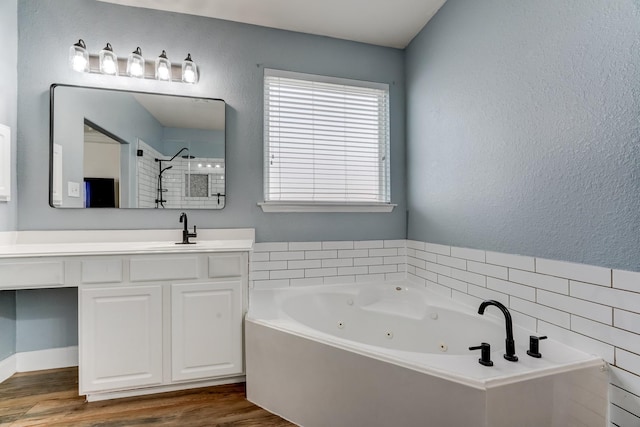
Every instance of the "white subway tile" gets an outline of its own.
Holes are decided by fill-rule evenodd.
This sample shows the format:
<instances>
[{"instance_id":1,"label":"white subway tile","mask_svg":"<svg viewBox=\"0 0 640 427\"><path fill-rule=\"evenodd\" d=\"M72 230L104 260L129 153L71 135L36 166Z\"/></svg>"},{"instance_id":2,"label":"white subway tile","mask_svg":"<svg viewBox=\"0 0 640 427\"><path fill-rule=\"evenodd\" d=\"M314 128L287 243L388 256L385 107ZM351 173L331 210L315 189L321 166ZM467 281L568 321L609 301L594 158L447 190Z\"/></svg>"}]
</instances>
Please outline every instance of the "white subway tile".
<instances>
[{"instance_id":1,"label":"white subway tile","mask_svg":"<svg viewBox=\"0 0 640 427\"><path fill-rule=\"evenodd\" d=\"M407 275L407 279L410 283L415 285L418 286L425 286L426 280L423 278L418 277L411 273L408 273Z\"/></svg>"},{"instance_id":2,"label":"white subway tile","mask_svg":"<svg viewBox=\"0 0 640 427\"><path fill-rule=\"evenodd\" d=\"M368 266L369 270L368 273L370 274L389 273L393 273L397 272L397 265L393 264L388 265Z\"/></svg>"},{"instance_id":3,"label":"white subway tile","mask_svg":"<svg viewBox=\"0 0 640 427\"><path fill-rule=\"evenodd\" d=\"M407 270L407 266L404 262L403 264L397 264L397 268L398 272L406 272Z\"/></svg>"},{"instance_id":4,"label":"white subway tile","mask_svg":"<svg viewBox=\"0 0 640 427\"><path fill-rule=\"evenodd\" d=\"M419 259L410 257L408 257L407 260L408 265L424 269L426 268L426 261L424 260Z\"/></svg>"},{"instance_id":5,"label":"white subway tile","mask_svg":"<svg viewBox=\"0 0 640 427\"><path fill-rule=\"evenodd\" d=\"M415 270L415 275L421 278L435 282L439 281L438 280L438 276L436 273L429 271L417 268Z\"/></svg>"},{"instance_id":6,"label":"white subway tile","mask_svg":"<svg viewBox=\"0 0 640 427\"><path fill-rule=\"evenodd\" d=\"M614 326L621 329L640 334L640 315L635 313L630 312L617 309L614 309ZM638 372L640 373L640 369Z\"/></svg>"},{"instance_id":7,"label":"white subway tile","mask_svg":"<svg viewBox=\"0 0 640 427\"><path fill-rule=\"evenodd\" d=\"M406 257L408 249L405 247L400 247L402 248L397 248L398 254L399 256L403 256Z\"/></svg>"},{"instance_id":8,"label":"white subway tile","mask_svg":"<svg viewBox=\"0 0 640 427\"><path fill-rule=\"evenodd\" d=\"M353 261L353 265L356 266L381 265L384 263L382 257L370 257L366 258L354 258Z\"/></svg>"},{"instance_id":9,"label":"white subway tile","mask_svg":"<svg viewBox=\"0 0 640 427\"><path fill-rule=\"evenodd\" d=\"M291 260L301 260L305 259L305 252L301 251L288 251L284 252L270 252L270 261Z\"/></svg>"},{"instance_id":10,"label":"white subway tile","mask_svg":"<svg viewBox=\"0 0 640 427\"><path fill-rule=\"evenodd\" d=\"M287 261L269 261L265 262L252 262L251 267L254 271L273 270L279 270L287 269Z\"/></svg>"},{"instance_id":11,"label":"white subway tile","mask_svg":"<svg viewBox=\"0 0 640 427\"><path fill-rule=\"evenodd\" d=\"M356 282L381 282L385 281L385 274L368 274L364 275L356 275Z\"/></svg>"},{"instance_id":12,"label":"white subway tile","mask_svg":"<svg viewBox=\"0 0 640 427\"><path fill-rule=\"evenodd\" d=\"M384 248L406 248L406 240L402 239L403 240L385 240L384 243Z\"/></svg>"},{"instance_id":13,"label":"white subway tile","mask_svg":"<svg viewBox=\"0 0 640 427\"><path fill-rule=\"evenodd\" d=\"M410 248L424 251L425 247L425 243L423 242L412 240L407 240L407 247Z\"/></svg>"},{"instance_id":14,"label":"white subway tile","mask_svg":"<svg viewBox=\"0 0 640 427\"><path fill-rule=\"evenodd\" d=\"M483 302L483 299L456 290L452 290L452 299L476 311L481 303Z\"/></svg>"},{"instance_id":15,"label":"white subway tile","mask_svg":"<svg viewBox=\"0 0 640 427\"><path fill-rule=\"evenodd\" d=\"M406 258L401 256L391 256L389 257L384 257L384 264L402 264L406 262Z\"/></svg>"},{"instance_id":16,"label":"white subway tile","mask_svg":"<svg viewBox=\"0 0 640 427\"><path fill-rule=\"evenodd\" d=\"M305 277L309 278L313 277L334 276L338 275L337 268L320 268L318 269L306 269L305 272Z\"/></svg>"},{"instance_id":17,"label":"white subway tile","mask_svg":"<svg viewBox=\"0 0 640 427\"><path fill-rule=\"evenodd\" d=\"M320 268L322 267L321 260L309 260L297 261L293 260L295 261L288 261L288 268L291 269L299 269L316 268Z\"/></svg>"},{"instance_id":18,"label":"white subway tile","mask_svg":"<svg viewBox=\"0 0 640 427\"><path fill-rule=\"evenodd\" d=\"M600 356L608 362L613 363L614 359L614 347L610 345L581 334L569 330L549 323L544 321L538 321L538 334L547 336L551 339L561 342L590 354L594 354Z\"/></svg>"},{"instance_id":19,"label":"white subway tile","mask_svg":"<svg viewBox=\"0 0 640 427\"><path fill-rule=\"evenodd\" d=\"M290 281L290 286L294 287L297 286L304 286L321 285L325 282L323 282L323 277L314 277L314 278L292 279Z\"/></svg>"},{"instance_id":20,"label":"white subway tile","mask_svg":"<svg viewBox=\"0 0 640 427\"><path fill-rule=\"evenodd\" d=\"M572 316L571 321L571 330L584 334L612 345L633 352L640 353L640 335L609 326L604 324L576 316Z\"/></svg>"},{"instance_id":21,"label":"white subway tile","mask_svg":"<svg viewBox=\"0 0 640 427\"><path fill-rule=\"evenodd\" d=\"M453 278L460 280L480 286L486 286L486 280L487 280L486 276L472 272L455 269L452 269L451 272Z\"/></svg>"},{"instance_id":22,"label":"white subway tile","mask_svg":"<svg viewBox=\"0 0 640 427\"><path fill-rule=\"evenodd\" d=\"M639 416L637 416L619 407L614 404L611 404L609 418L612 426L625 427L636 427L640 425L640 420Z\"/></svg>"},{"instance_id":23,"label":"white subway tile","mask_svg":"<svg viewBox=\"0 0 640 427\"><path fill-rule=\"evenodd\" d=\"M444 275L451 277L451 273L452 271L451 267L446 266L438 264L427 262L426 265L426 270L434 272L439 274Z\"/></svg>"},{"instance_id":24,"label":"white subway tile","mask_svg":"<svg viewBox=\"0 0 640 427\"><path fill-rule=\"evenodd\" d=\"M338 268L337 273L339 275L353 275L364 274L368 274L368 270L369 271L367 266L360 266L358 267L344 267Z\"/></svg>"},{"instance_id":25,"label":"white subway tile","mask_svg":"<svg viewBox=\"0 0 640 427\"><path fill-rule=\"evenodd\" d=\"M355 276L351 275L353 276L326 276L323 278L324 282L323 283L328 285L339 284L348 284L355 283Z\"/></svg>"},{"instance_id":26,"label":"white subway tile","mask_svg":"<svg viewBox=\"0 0 640 427\"><path fill-rule=\"evenodd\" d=\"M270 256L269 258L270 253L268 252L252 252L250 258L251 258L251 262L256 262L256 261L260 262L265 261L270 261Z\"/></svg>"},{"instance_id":27,"label":"white subway tile","mask_svg":"<svg viewBox=\"0 0 640 427\"><path fill-rule=\"evenodd\" d=\"M640 293L640 272L636 272L619 270L613 270L613 287L630 291Z\"/></svg>"},{"instance_id":28,"label":"white subway tile","mask_svg":"<svg viewBox=\"0 0 640 427\"><path fill-rule=\"evenodd\" d=\"M501 279L508 279L508 271L505 267L482 263L471 261L467 261L467 270L473 272Z\"/></svg>"},{"instance_id":29,"label":"white subway tile","mask_svg":"<svg viewBox=\"0 0 640 427\"><path fill-rule=\"evenodd\" d=\"M603 267L601 267L546 259L536 258L536 272L579 281L598 284L604 286L611 286L611 270Z\"/></svg>"},{"instance_id":30,"label":"white subway tile","mask_svg":"<svg viewBox=\"0 0 640 427\"><path fill-rule=\"evenodd\" d=\"M398 272L394 273L386 273L385 276L385 280L388 281L394 281L405 280L406 278L406 273L404 272Z\"/></svg>"},{"instance_id":31,"label":"white subway tile","mask_svg":"<svg viewBox=\"0 0 640 427\"><path fill-rule=\"evenodd\" d=\"M437 294L450 298L451 298L452 294L452 289L448 287L444 286L428 280L427 279L425 284L426 288L432 291Z\"/></svg>"},{"instance_id":32,"label":"white subway tile","mask_svg":"<svg viewBox=\"0 0 640 427\"><path fill-rule=\"evenodd\" d=\"M612 307L597 304L584 300L551 292L546 291L539 289L537 292L537 302L541 304L593 320L610 325L612 324Z\"/></svg>"},{"instance_id":33,"label":"white subway tile","mask_svg":"<svg viewBox=\"0 0 640 427\"><path fill-rule=\"evenodd\" d=\"M454 257L479 262L486 262L486 256L485 251L481 250L467 248L451 247L451 256Z\"/></svg>"},{"instance_id":34,"label":"white subway tile","mask_svg":"<svg viewBox=\"0 0 640 427\"><path fill-rule=\"evenodd\" d=\"M509 306L509 296L505 294L492 290L486 288L473 285L468 285L468 293L479 298L483 300L496 300L502 303L506 306Z\"/></svg>"},{"instance_id":35,"label":"white subway tile","mask_svg":"<svg viewBox=\"0 0 640 427\"><path fill-rule=\"evenodd\" d=\"M369 255L369 250L365 249L357 249L353 250L339 250L338 253L338 257L341 258L357 258L368 257Z\"/></svg>"},{"instance_id":36,"label":"white subway tile","mask_svg":"<svg viewBox=\"0 0 640 427\"><path fill-rule=\"evenodd\" d=\"M537 331L537 319L531 316L515 311L511 311L510 313L512 317L514 326L515 324L530 331Z\"/></svg>"},{"instance_id":37,"label":"white subway tile","mask_svg":"<svg viewBox=\"0 0 640 427\"><path fill-rule=\"evenodd\" d=\"M446 286L450 288L455 289L461 292L468 292L468 287L467 283L442 275L437 275L437 282L442 285Z\"/></svg>"},{"instance_id":38,"label":"white subway tile","mask_svg":"<svg viewBox=\"0 0 640 427\"><path fill-rule=\"evenodd\" d=\"M629 311L640 312L640 293L632 292L575 281L570 281L570 295L579 298Z\"/></svg>"},{"instance_id":39,"label":"white subway tile","mask_svg":"<svg viewBox=\"0 0 640 427\"><path fill-rule=\"evenodd\" d=\"M449 256L451 252L451 248L449 246L441 245L442 244L425 243L425 251L443 255L445 255Z\"/></svg>"},{"instance_id":40,"label":"white subway tile","mask_svg":"<svg viewBox=\"0 0 640 427\"><path fill-rule=\"evenodd\" d=\"M406 255L415 258L416 251L415 249L407 248L406 249Z\"/></svg>"},{"instance_id":41,"label":"white subway tile","mask_svg":"<svg viewBox=\"0 0 640 427\"><path fill-rule=\"evenodd\" d=\"M554 292L568 294L569 292L569 281L566 279L514 269L509 268L508 273L509 277L509 281L519 283Z\"/></svg>"},{"instance_id":42,"label":"white subway tile","mask_svg":"<svg viewBox=\"0 0 640 427\"><path fill-rule=\"evenodd\" d=\"M282 279L301 278L305 278L305 270L274 270L270 272L269 279Z\"/></svg>"},{"instance_id":43,"label":"white subway tile","mask_svg":"<svg viewBox=\"0 0 640 427\"><path fill-rule=\"evenodd\" d=\"M253 271L253 270L249 272L249 279L252 280L265 280L269 279L269 274L271 273L267 270L261 271Z\"/></svg>"},{"instance_id":44,"label":"white subway tile","mask_svg":"<svg viewBox=\"0 0 640 427\"><path fill-rule=\"evenodd\" d=\"M324 250L339 249L354 249L354 242L352 241L326 241L322 242L322 249Z\"/></svg>"},{"instance_id":45,"label":"white subway tile","mask_svg":"<svg viewBox=\"0 0 640 427\"><path fill-rule=\"evenodd\" d=\"M625 390L612 385L611 384L609 397L612 404L619 408L612 408L612 416L612 421L617 420L622 426L631 425L640 426L640 418L635 419L634 417L629 418L629 414L615 414L613 411L617 411L621 408L626 411L632 413L636 417L640 417L640 397L633 394ZM622 416L625 420L620 419Z\"/></svg>"},{"instance_id":46,"label":"white subway tile","mask_svg":"<svg viewBox=\"0 0 640 427\"><path fill-rule=\"evenodd\" d=\"M415 275L416 269L414 266L408 265L407 266L407 272L410 274Z\"/></svg>"},{"instance_id":47,"label":"white subway tile","mask_svg":"<svg viewBox=\"0 0 640 427\"><path fill-rule=\"evenodd\" d=\"M640 375L628 372L614 366L611 366L611 384L620 388L628 391L636 395L640 396Z\"/></svg>"},{"instance_id":48,"label":"white subway tile","mask_svg":"<svg viewBox=\"0 0 640 427\"><path fill-rule=\"evenodd\" d=\"M523 299L531 301L535 301L536 296L536 292L535 288L495 278L489 277L486 284L487 288L500 292L515 296Z\"/></svg>"},{"instance_id":49,"label":"white subway tile","mask_svg":"<svg viewBox=\"0 0 640 427\"><path fill-rule=\"evenodd\" d=\"M289 280L258 280L254 282L254 289L272 289L285 287L289 287Z\"/></svg>"},{"instance_id":50,"label":"white subway tile","mask_svg":"<svg viewBox=\"0 0 640 427\"><path fill-rule=\"evenodd\" d=\"M615 365L620 368L631 372L640 373L640 355L633 353L617 348L615 353L616 355L616 361Z\"/></svg>"},{"instance_id":51,"label":"white subway tile","mask_svg":"<svg viewBox=\"0 0 640 427\"><path fill-rule=\"evenodd\" d=\"M385 249L369 249L369 256L375 257L378 256L397 256L397 248L387 248Z\"/></svg>"},{"instance_id":52,"label":"white subway tile","mask_svg":"<svg viewBox=\"0 0 640 427\"><path fill-rule=\"evenodd\" d=\"M494 264L517 269L531 271L535 271L535 258L526 256L517 255L495 252L489 252L489 250L486 254L486 262L490 264Z\"/></svg>"},{"instance_id":53,"label":"white subway tile","mask_svg":"<svg viewBox=\"0 0 640 427\"><path fill-rule=\"evenodd\" d=\"M253 250L255 252L260 252L281 251L288 251L288 242L263 242L261 243L255 243Z\"/></svg>"},{"instance_id":54,"label":"white subway tile","mask_svg":"<svg viewBox=\"0 0 640 427\"><path fill-rule=\"evenodd\" d=\"M289 242L289 250L294 251L320 250L322 249L322 243L320 242Z\"/></svg>"},{"instance_id":55,"label":"white subway tile","mask_svg":"<svg viewBox=\"0 0 640 427\"><path fill-rule=\"evenodd\" d=\"M380 249L384 247L384 242L381 240L372 240L370 241L358 241L354 242L354 248L352 249Z\"/></svg>"},{"instance_id":56,"label":"white subway tile","mask_svg":"<svg viewBox=\"0 0 640 427\"><path fill-rule=\"evenodd\" d=\"M322 262L322 266L323 268L334 267L349 267L353 266L353 263L354 259L352 258L338 258L336 259L323 259Z\"/></svg>"},{"instance_id":57,"label":"white subway tile","mask_svg":"<svg viewBox=\"0 0 640 427\"><path fill-rule=\"evenodd\" d=\"M462 270L466 270L466 264L467 264L466 260L442 255L437 255L437 263L439 264L448 266Z\"/></svg>"},{"instance_id":58,"label":"white subway tile","mask_svg":"<svg viewBox=\"0 0 640 427\"><path fill-rule=\"evenodd\" d=\"M544 321L569 329L570 325L570 316L568 313L557 310L516 297L511 297L509 307L514 310L518 311Z\"/></svg>"},{"instance_id":59,"label":"white subway tile","mask_svg":"<svg viewBox=\"0 0 640 427\"><path fill-rule=\"evenodd\" d=\"M427 252L419 250L415 250L415 258L421 259L430 262L436 263L437 261L437 254Z\"/></svg>"},{"instance_id":60,"label":"white subway tile","mask_svg":"<svg viewBox=\"0 0 640 427\"><path fill-rule=\"evenodd\" d=\"M318 259L337 258L338 251L334 250L322 250L320 251L306 251L305 254L305 259L309 260L310 259Z\"/></svg>"}]
</instances>

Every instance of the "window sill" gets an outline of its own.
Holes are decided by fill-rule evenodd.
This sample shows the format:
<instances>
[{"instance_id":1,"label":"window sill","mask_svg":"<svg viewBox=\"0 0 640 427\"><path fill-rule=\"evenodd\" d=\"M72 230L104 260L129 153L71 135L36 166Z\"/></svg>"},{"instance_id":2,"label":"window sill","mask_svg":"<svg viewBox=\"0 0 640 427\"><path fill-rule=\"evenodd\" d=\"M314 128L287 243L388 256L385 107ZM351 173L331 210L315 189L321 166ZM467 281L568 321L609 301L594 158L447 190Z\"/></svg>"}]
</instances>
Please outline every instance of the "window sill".
<instances>
[{"instance_id":1,"label":"window sill","mask_svg":"<svg viewBox=\"0 0 640 427\"><path fill-rule=\"evenodd\" d=\"M382 203L340 203L318 202L262 202L258 204L264 212L270 213L275 212L285 213L322 212L344 212L355 213L359 212L378 213L385 213L392 212L396 204Z\"/></svg>"}]
</instances>

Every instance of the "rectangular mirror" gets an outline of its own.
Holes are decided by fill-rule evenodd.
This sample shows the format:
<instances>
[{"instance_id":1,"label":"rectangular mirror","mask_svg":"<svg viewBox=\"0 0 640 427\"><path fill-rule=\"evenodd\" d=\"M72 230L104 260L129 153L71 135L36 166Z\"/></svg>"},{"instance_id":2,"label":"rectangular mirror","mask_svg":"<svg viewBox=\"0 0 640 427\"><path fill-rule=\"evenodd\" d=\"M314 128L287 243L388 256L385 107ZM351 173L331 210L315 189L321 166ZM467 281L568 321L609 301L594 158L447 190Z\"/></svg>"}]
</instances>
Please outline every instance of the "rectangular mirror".
<instances>
[{"instance_id":1,"label":"rectangular mirror","mask_svg":"<svg viewBox=\"0 0 640 427\"><path fill-rule=\"evenodd\" d=\"M50 205L57 208L136 208L221 209L225 206L225 104L223 100L53 84L50 89L51 113Z\"/></svg>"}]
</instances>

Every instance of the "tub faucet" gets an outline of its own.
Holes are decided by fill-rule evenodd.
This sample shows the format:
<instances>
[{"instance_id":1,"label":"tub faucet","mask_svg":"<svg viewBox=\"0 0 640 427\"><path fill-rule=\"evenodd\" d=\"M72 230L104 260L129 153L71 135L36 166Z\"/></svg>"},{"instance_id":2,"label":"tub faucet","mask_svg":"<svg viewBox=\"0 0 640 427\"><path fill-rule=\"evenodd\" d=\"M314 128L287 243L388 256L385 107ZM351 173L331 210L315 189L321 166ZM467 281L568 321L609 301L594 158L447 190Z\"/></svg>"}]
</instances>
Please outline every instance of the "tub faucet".
<instances>
[{"instance_id":1,"label":"tub faucet","mask_svg":"<svg viewBox=\"0 0 640 427\"><path fill-rule=\"evenodd\" d=\"M513 334L512 319L510 313L506 307L498 301L492 300L484 300L481 304L478 310L479 314L483 315L485 310L487 306L493 305L500 309L505 316L506 336L506 353L503 355L506 360L515 362L519 359L515 354L515 343L513 338Z\"/></svg>"},{"instance_id":2,"label":"tub faucet","mask_svg":"<svg viewBox=\"0 0 640 427\"><path fill-rule=\"evenodd\" d=\"M194 244L197 242L190 242L189 239L191 237L197 237L196 226L193 227L193 233L190 233L188 229L188 218L186 213L183 211L180 215L179 221L184 224L182 235L183 236L182 240L183 241L176 244Z\"/></svg>"}]
</instances>

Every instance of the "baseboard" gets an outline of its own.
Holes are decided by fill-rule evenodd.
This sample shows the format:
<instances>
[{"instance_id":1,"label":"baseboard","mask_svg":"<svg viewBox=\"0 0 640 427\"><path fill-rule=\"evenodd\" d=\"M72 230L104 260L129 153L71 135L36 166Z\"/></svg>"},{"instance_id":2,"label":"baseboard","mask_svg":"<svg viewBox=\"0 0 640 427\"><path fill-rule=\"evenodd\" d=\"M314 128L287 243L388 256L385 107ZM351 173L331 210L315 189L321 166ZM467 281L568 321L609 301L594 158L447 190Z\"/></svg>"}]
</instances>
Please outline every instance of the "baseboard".
<instances>
[{"instance_id":1,"label":"baseboard","mask_svg":"<svg viewBox=\"0 0 640 427\"><path fill-rule=\"evenodd\" d=\"M49 349L26 352L22 352L15 354L16 358L15 368L16 372L23 372L62 368L65 367L78 366L78 346L72 346L70 347Z\"/></svg>"},{"instance_id":2,"label":"baseboard","mask_svg":"<svg viewBox=\"0 0 640 427\"><path fill-rule=\"evenodd\" d=\"M15 354L14 354L0 361L0 383L4 381L16 373L16 361L17 359Z\"/></svg>"}]
</instances>

